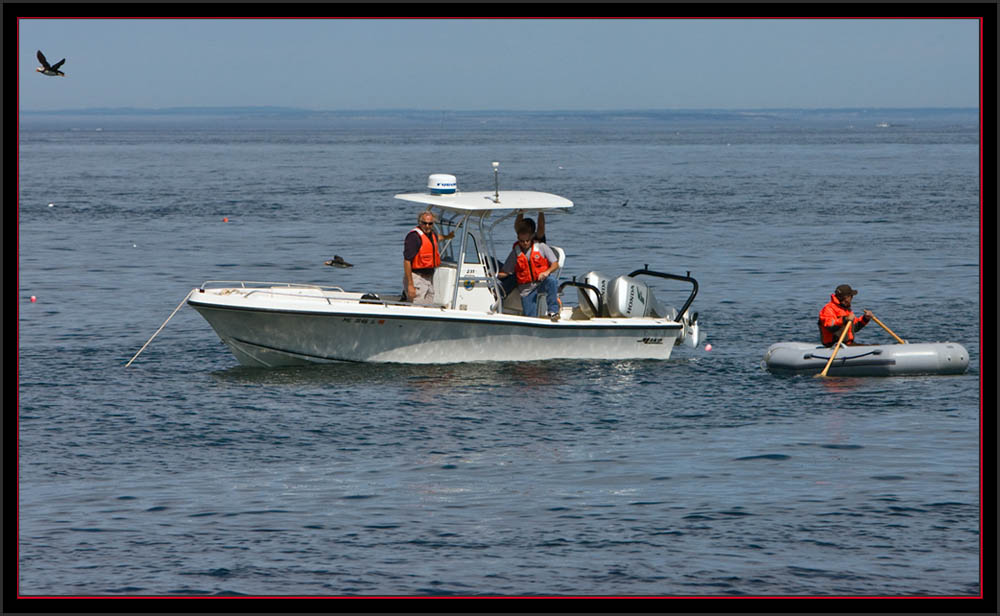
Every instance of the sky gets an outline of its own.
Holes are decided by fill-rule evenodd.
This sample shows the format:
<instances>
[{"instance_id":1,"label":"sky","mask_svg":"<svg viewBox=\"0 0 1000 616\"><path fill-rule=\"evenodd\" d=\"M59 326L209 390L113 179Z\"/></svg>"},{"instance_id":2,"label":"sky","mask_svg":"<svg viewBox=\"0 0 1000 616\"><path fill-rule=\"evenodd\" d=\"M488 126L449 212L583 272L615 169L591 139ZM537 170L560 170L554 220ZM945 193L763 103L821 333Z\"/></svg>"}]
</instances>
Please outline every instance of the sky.
<instances>
[{"instance_id":1,"label":"sky","mask_svg":"<svg viewBox=\"0 0 1000 616\"><path fill-rule=\"evenodd\" d=\"M18 24L18 96L21 111L130 107L150 109L177 107L272 106L319 110L570 110L979 107L980 23L973 19L488 19L477 20L315 19L19 19ZM41 50L52 64L66 57L65 78L36 74L35 50Z\"/></svg>"}]
</instances>

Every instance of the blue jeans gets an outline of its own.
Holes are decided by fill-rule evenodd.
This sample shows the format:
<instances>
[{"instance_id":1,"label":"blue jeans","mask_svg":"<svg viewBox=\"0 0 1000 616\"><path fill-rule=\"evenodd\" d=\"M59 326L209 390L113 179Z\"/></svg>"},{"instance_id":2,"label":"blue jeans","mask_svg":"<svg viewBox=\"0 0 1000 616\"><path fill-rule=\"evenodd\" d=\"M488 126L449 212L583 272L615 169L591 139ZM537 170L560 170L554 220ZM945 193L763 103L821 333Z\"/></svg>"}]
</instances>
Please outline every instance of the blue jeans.
<instances>
[{"instance_id":1,"label":"blue jeans","mask_svg":"<svg viewBox=\"0 0 1000 616\"><path fill-rule=\"evenodd\" d=\"M534 290L527 295L521 297L523 312L524 316L537 316L537 296L539 292L546 292L547 310L550 313L558 313L560 309L558 301L558 285L556 276L549 276L545 280L538 284Z\"/></svg>"}]
</instances>

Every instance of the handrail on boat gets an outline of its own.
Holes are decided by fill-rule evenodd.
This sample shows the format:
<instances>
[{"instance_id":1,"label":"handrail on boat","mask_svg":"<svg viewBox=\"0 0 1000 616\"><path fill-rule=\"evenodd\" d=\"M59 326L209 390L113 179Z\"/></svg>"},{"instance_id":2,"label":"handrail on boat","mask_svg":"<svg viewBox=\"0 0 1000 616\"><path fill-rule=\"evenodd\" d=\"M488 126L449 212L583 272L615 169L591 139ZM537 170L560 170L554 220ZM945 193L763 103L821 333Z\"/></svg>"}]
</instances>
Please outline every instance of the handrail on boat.
<instances>
[{"instance_id":1,"label":"handrail on boat","mask_svg":"<svg viewBox=\"0 0 1000 616\"><path fill-rule=\"evenodd\" d=\"M574 280L564 281L559 285L558 290L560 294L566 286L572 286L591 290L596 293L597 303L596 308L587 293L582 294L596 317L601 317L603 313L604 302L602 294L596 286L581 282L577 282L574 276Z\"/></svg>"},{"instance_id":2,"label":"handrail on boat","mask_svg":"<svg viewBox=\"0 0 1000 616\"><path fill-rule=\"evenodd\" d=\"M344 289L338 286L277 282L255 281L221 280L204 281L198 292L204 292L209 284L218 285L238 285L242 289L251 289L244 295L248 296L257 293L266 292L274 294L285 295L279 291L275 291L274 287L283 287L290 290L295 289L312 289L320 292L322 294L314 299L324 299L328 305L332 303L329 296L325 295L324 291L334 291L342 293L347 293ZM226 288L213 286L212 288Z\"/></svg>"},{"instance_id":3,"label":"handrail on boat","mask_svg":"<svg viewBox=\"0 0 1000 616\"><path fill-rule=\"evenodd\" d=\"M321 290L329 289L342 292L346 292L343 288L338 286L280 282L258 281L222 280L210 280L202 283L200 290L204 291L209 284L214 284L238 285L242 288L247 288L247 285L270 286L281 286L291 288L313 288Z\"/></svg>"},{"instance_id":4,"label":"handrail on boat","mask_svg":"<svg viewBox=\"0 0 1000 616\"><path fill-rule=\"evenodd\" d=\"M248 289L246 296L257 293L268 293L293 297L300 299L316 299L325 300L327 304L332 304L331 299L335 299L339 301L351 301L362 304L373 304L385 306L414 306L412 302L397 300L387 300L373 293L366 293L358 297L333 297L324 294L316 296L282 293L280 289L275 289L271 287L284 287L290 290L297 289L314 289L320 291L334 291L350 295L356 295L346 291L340 286L277 282L226 280L213 280L204 282L198 290L203 293L209 285L218 285L237 286L242 289ZM211 288L227 288L224 286L214 286ZM427 305L432 307L438 305Z\"/></svg>"},{"instance_id":5,"label":"handrail on boat","mask_svg":"<svg viewBox=\"0 0 1000 616\"><path fill-rule=\"evenodd\" d=\"M634 277L640 275L649 275L663 278L690 282L693 287L691 294L678 313L678 318L681 319L693 302L698 291L698 284L696 280L690 276L690 272L686 272L689 275L683 276L653 271L648 269L648 264L645 264L643 269L633 271L629 276Z\"/></svg>"}]
</instances>

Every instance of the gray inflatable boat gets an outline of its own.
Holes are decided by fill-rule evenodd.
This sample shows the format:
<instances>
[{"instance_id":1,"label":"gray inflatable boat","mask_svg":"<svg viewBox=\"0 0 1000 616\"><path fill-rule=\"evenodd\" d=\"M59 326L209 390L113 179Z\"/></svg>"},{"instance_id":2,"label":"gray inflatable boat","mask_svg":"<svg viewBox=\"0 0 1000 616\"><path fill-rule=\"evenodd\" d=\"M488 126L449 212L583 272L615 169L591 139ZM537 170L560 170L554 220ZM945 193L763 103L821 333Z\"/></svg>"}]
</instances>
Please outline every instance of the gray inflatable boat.
<instances>
[{"instance_id":1,"label":"gray inflatable boat","mask_svg":"<svg viewBox=\"0 0 1000 616\"><path fill-rule=\"evenodd\" d=\"M964 373L968 368L969 354L962 345L951 342L841 346L827 374L831 376L890 376ZM813 343L797 342L782 342L770 345L764 356L762 364L771 373L812 375L822 372L834 349Z\"/></svg>"}]
</instances>

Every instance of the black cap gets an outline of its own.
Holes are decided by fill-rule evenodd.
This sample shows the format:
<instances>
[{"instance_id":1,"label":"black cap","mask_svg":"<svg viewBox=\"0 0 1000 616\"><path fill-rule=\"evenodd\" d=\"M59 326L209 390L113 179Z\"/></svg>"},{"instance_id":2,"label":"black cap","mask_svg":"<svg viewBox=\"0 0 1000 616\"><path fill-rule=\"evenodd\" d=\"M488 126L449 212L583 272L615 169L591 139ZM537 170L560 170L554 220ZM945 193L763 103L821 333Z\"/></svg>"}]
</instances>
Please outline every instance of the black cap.
<instances>
[{"instance_id":1,"label":"black cap","mask_svg":"<svg viewBox=\"0 0 1000 616\"><path fill-rule=\"evenodd\" d=\"M851 288L850 285L844 284L837 287L835 291L837 295L842 297L853 296L859 292L856 290Z\"/></svg>"}]
</instances>

